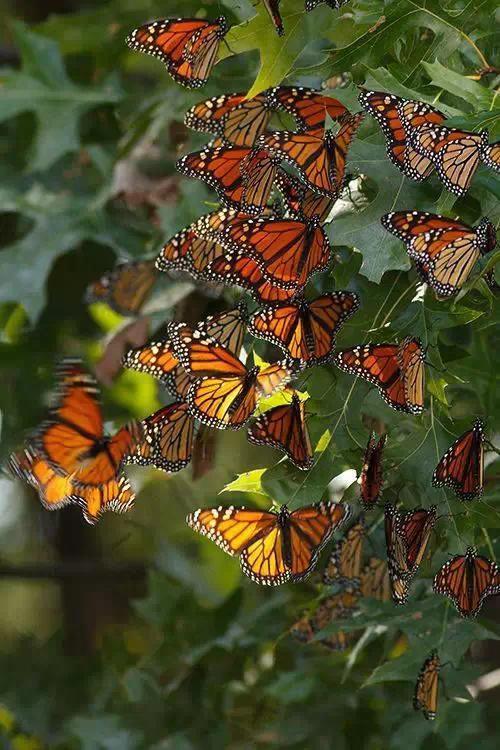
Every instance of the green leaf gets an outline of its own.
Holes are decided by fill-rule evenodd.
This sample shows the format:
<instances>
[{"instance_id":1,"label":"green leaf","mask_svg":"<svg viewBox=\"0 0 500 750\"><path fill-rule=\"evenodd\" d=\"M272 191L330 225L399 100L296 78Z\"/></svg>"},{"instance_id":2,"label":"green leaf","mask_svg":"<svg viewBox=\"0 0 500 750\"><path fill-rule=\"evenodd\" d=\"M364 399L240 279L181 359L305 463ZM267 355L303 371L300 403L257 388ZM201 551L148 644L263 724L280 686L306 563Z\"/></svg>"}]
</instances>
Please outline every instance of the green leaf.
<instances>
[{"instance_id":1,"label":"green leaf","mask_svg":"<svg viewBox=\"0 0 500 750\"><path fill-rule=\"evenodd\" d=\"M244 492L261 495L265 497L270 497L264 489L262 485L262 478L267 469L263 469L257 469L238 475L236 479L225 485L221 492Z\"/></svg>"},{"instance_id":2,"label":"green leaf","mask_svg":"<svg viewBox=\"0 0 500 750\"><path fill-rule=\"evenodd\" d=\"M1 76L2 92L0 99L0 123L24 112L34 112L37 122L37 132L28 168L32 170L45 170L64 155L80 149L79 120L83 114L104 104L117 103L122 99L122 93L115 76L110 77L98 85L84 87L74 84L67 75L58 47L54 42L31 32L19 21L13 25L15 40L21 50L22 66L20 71L11 70L3 71Z\"/></svg>"},{"instance_id":3,"label":"green leaf","mask_svg":"<svg viewBox=\"0 0 500 750\"><path fill-rule=\"evenodd\" d=\"M102 716L90 717L76 716L68 722L69 733L81 742L81 750L134 750L139 747L142 738L137 732L133 732L124 728L121 720L118 716L110 715L100 715Z\"/></svg>"},{"instance_id":4,"label":"green leaf","mask_svg":"<svg viewBox=\"0 0 500 750\"><path fill-rule=\"evenodd\" d=\"M252 19L230 29L226 37L227 49L221 49L221 60L233 54L258 49L260 56L260 69L257 77L247 94L249 98L255 96L267 88L279 85L290 72L299 56L310 41L316 39L318 24L326 23L331 16L326 8L320 9L313 15L304 13L304 0L284 0L282 9L280 8L285 30L283 36L279 37L262 2L257 7L257 13Z\"/></svg>"},{"instance_id":5,"label":"green leaf","mask_svg":"<svg viewBox=\"0 0 500 750\"><path fill-rule=\"evenodd\" d=\"M476 109L482 109L491 110L495 100L493 91L473 80L457 73L437 61L430 63L424 61L423 65L431 80L431 84L458 97L471 104Z\"/></svg>"}]
</instances>

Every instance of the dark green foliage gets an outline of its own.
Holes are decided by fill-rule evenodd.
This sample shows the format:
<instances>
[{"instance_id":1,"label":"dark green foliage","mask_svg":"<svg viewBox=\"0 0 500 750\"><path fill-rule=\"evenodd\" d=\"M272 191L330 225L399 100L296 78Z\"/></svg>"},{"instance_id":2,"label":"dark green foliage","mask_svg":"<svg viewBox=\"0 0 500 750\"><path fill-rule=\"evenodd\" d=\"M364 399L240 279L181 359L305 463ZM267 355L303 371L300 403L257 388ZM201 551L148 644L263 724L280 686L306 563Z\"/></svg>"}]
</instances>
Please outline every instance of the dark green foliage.
<instances>
[{"instance_id":1,"label":"dark green foliage","mask_svg":"<svg viewBox=\"0 0 500 750\"><path fill-rule=\"evenodd\" d=\"M388 409L374 389L328 365L303 375L312 442L321 446L311 472L300 472L273 452L247 445L244 433L216 435L215 467L201 480L193 480L190 468L171 478L137 469L130 474L140 487L135 511L124 517L106 516L98 529L83 529L77 513L41 514L35 497L2 479L1 561L7 565L24 562L68 565L75 558L111 562L139 560L146 573L130 579L94 576L25 583L2 578L0 686L0 743L17 749L150 750L289 748L356 750L489 750L498 747L498 711L493 703L473 701L465 686L498 665L498 609L486 605L478 621L462 621L444 598L431 594L431 577L447 558L474 543L488 558L500 554L498 456L489 453L484 499L464 506L449 492L431 488L432 471L445 448L480 415L487 419L487 437L498 444L499 301L480 277L500 259L500 250L481 262L463 292L452 301L438 302L430 290L418 297L416 277L402 243L382 229L379 216L391 210L416 208L458 217L471 225L486 215L498 227L500 221L499 178L481 166L466 197L457 200L433 178L422 184L410 182L388 161L378 125L367 117L350 152L348 171L364 180L327 229L337 258L330 272L314 277L310 292L350 289L360 295L361 307L339 334L339 347L420 335L428 352L426 410L418 419ZM172 234L215 206L215 196L200 183L175 177L175 158L206 141L182 126L184 112L198 100L224 92L250 90L252 94L283 82L320 86L357 112L357 83L436 104L455 124L474 129L488 127L491 141L500 138L498 39L491 33L496 4L355 0L336 12L323 5L304 15L304 0L281 0L285 36L278 38L261 3L199 0L111 0L86 4L69 15L54 15L33 28L15 20L5 41L19 51L20 66L4 66L0 73L0 290L2 459L43 414L55 359L70 354L95 362L105 349L104 337L123 322L108 311L87 309L82 300L86 286L119 259L151 257ZM271 500L297 507L324 498L330 481L347 469L359 469L372 420L382 422L388 432L384 499L409 508L437 504L440 517L406 608L365 600L357 617L341 628L356 630L361 639L348 654L331 654L316 644L302 646L288 636L289 626L317 601L320 589L313 583L263 590L240 576L239 564L185 528L184 515L198 506L235 502L269 507ZM127 50L122 40L132 27L166 13L173 15L226 15L232 25L209 83L202 91L189 92L175 85L159 62ZM150 379L125 372L104 395L106 417L117 422L151 413L166 397ZM411 708L413 686L423 660L434 646L440 650L444 686L437 721L427 722ZM228 291L221 303L191 296L192 286L161 279L154 296L153 328L173 315L176 302L206 314L231 304L237 293ZM385 555L380 509L368 515L367 555ZM247 343L268 360L273 352L260 340ZM356 484L343 497L359 513ZM346 73L346 84L335 89L339 74Z\"/></svg>"}]
</instances>

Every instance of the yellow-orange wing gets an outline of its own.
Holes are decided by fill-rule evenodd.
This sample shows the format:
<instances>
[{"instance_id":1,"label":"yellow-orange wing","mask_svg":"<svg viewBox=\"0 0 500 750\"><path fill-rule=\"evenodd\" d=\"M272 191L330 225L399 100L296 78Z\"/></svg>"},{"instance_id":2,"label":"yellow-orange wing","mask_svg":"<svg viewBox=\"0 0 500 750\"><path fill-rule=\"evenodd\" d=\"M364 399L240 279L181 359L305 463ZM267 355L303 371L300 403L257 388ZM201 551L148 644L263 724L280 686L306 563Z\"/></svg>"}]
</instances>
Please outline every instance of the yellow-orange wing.
<instances>
[{"instance_id":1,"label":"yellow-orange wing","mask_svg":"<svg viewBox=\"0 0 500 750\"><path fill-rule=\"evenodd\" d=\"M176 402L160 409L156 412L143 420L144 437L134 453L127 459L127 463L132 463L140 465L152 465L159 469L171 473L179 471L189 464L192 455L194 435L194 422L188 411L187 405L182 402Z\"/></svg>"},{"instance_id":2,"label":"yellow-orange wing","mask_svg":"<svg viewBox=\"0 0 500 750\"><path fill-rule=\"evenodd\" d=\"M415 710L421 710L427 720L434 720L437 714L438 700L439 675L441 664L437 650L434 649L424 661L416 682L413 703Z\"/></svg>"},{"instance_id":3,"label":"yellow-orange wing","mask_svg":"<svg viewBox=\"0 0 500 750\"><path fill-rule=\"evenodd\" d=\"M137 315L152 290L158 276L158 272L155 266L155 259L151 260L122 263L93 283L87 288L86 303L102 302L107 304L118 313L125 316Z\"/></svg>"},{"instance_id":4,"label":"yellow-orange wing","mask_svg":"<svg viewBox=\"0 0 500 750\"><path fill-rule=\"evenodd\" d=\"M328 585L335 584L351 586L358 586L361 573L362 563L364 538L366 534L365 526L363 522L358 522L350 528L343 538L335 544L326 565L323 575L323 582Z\"/></svg>"}]
</instances>

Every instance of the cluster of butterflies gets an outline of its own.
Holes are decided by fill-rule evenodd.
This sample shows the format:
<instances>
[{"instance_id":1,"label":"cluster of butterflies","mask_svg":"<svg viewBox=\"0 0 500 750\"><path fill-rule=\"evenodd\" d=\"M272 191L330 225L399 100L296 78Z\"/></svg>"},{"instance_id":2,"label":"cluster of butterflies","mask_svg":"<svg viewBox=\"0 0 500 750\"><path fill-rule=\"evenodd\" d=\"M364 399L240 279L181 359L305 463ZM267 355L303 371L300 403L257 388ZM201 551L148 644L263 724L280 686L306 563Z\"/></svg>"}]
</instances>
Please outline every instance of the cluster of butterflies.
<instances>
[{"instance_id":1,"label":"cluster of butterflies","mask_svg":"<svg viewBox=\"0 0 500 750\"><path fill-rule=\"evenodd\" d=\"M399 342L362 344L336 352L336 337L342 325L359 307L358 295L344 290L309 298L303 293L310 277L330 265L330 248L323 226L344 187L347 152L364 115L350 113L339 101L306 88L279 86L250 99L239 93L218 96L196 104L185 115L186 126L215 137L205 148L178 161L180 173L203 180L216 191L222 206L171 237L156 259L121 265L93 285L87 298L107 302L122 314L137 314L153 287L157 271L188 274L201 282L242 287L262 307L249 315L245 303L193 325L170 322L150 342L126 352L122 365L155 376L176 400L146 418L121 427L113 436L106 435L96 382L80 361L66 360L57 371L57 396L48 418L9 461L14 472L38 490L43 505L50 509L78 503L91 524L106 510L126 511L135 497L122 469L125 464L151 465L168 472L179 471L190 463L197 427L241 429L250 422L262 400L283 390L282 404L261 411L248 428L249 441L281 450L299 469L309 470L315 457L307 427L306 404L290 384L307 368L332 361L339 369L373 384L390 407L408 414L420 414L424 407L424 352L420 339L410 336ZM315 568L322 550L352 513L345 503L322 502L295 510L264 511L230 506L196 510L187 517L187 524L231 555L239 557L244 574L259 584L274 585L305 580ZM310 642L330 621L355 616L361 595L405 604L438 516L436 506L405 511L385 505L386 562L373 557L363 565L364 520L359 520L335 546L324 573L324 581L341 589L293 627L294 635ZM486 136L454 130L442 125L445 116L429 105L382 92L361 91L360 103L382 126L391 160L410 179L422 180L435 170L446 187L459 196L467 190L480 160L498 171L500 146L488 144ZM495 228L484 218L476 228L436 215L412 210L389 213L381 219L384 227L403 240L421 278L442 298L456 293L465 283L478 258L495 247ZM130 33L129 46L162 59L174 79L190 87L202 86L210 72L226 29L225 21L166 20L145 25ZM444 564L434 578L434 591L450 598L463 616L475 616L486 598L500 592L500 572L497 565L471 548ZM453 443L435 468L433 485L452 489L462 501L470 501L482 494L484 433L480 419ZM371 436L368 442L360 478L360 499L364 512L376 507L382 494L385 436ZM415 703L429 719L435 715L439 659L434 652L425 663L417 684ZM249 366L242 356L246 332L275 345L284 356L276 362ZM295 120L297 131L267 131L274 112L285 112ZM354 634L340 631L319 640L328 648L341 649L353 643ZM327 119L336 122L337 132L327 130ZM275 188L282 199L272 204ZM295 176L284 169L283 164L293 167ZM277 13L279 3L267 3ZM308 10L320 3L307 2Z\"/></svg>"}]
</instances>

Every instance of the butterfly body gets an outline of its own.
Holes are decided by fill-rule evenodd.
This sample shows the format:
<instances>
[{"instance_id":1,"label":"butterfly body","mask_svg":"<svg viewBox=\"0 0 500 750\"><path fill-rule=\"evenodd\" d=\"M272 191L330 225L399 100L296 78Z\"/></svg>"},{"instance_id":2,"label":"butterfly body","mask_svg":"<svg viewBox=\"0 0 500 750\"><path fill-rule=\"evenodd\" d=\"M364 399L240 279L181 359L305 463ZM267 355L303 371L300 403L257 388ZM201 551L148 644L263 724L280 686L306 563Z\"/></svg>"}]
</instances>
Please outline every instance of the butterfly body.
<instances>
[{"instance_id":1,"label":"butterfly body","mask_svg":"<svg viewBox=\"0 0 500 750\"><path fill-rule=\"evenodd\" d=\"M338 526L346 520L349 514L348 506L343 504L320 503L291 512L283 506L278 513L239 508L232 506L197 510L185 519L190 527L210 539L228 554L239 557L243 572L255 582L265 585L279 585L288 581L298 582L305 579L314 567L321 550L331 537Z\"/></svg>"}]
</instances>

